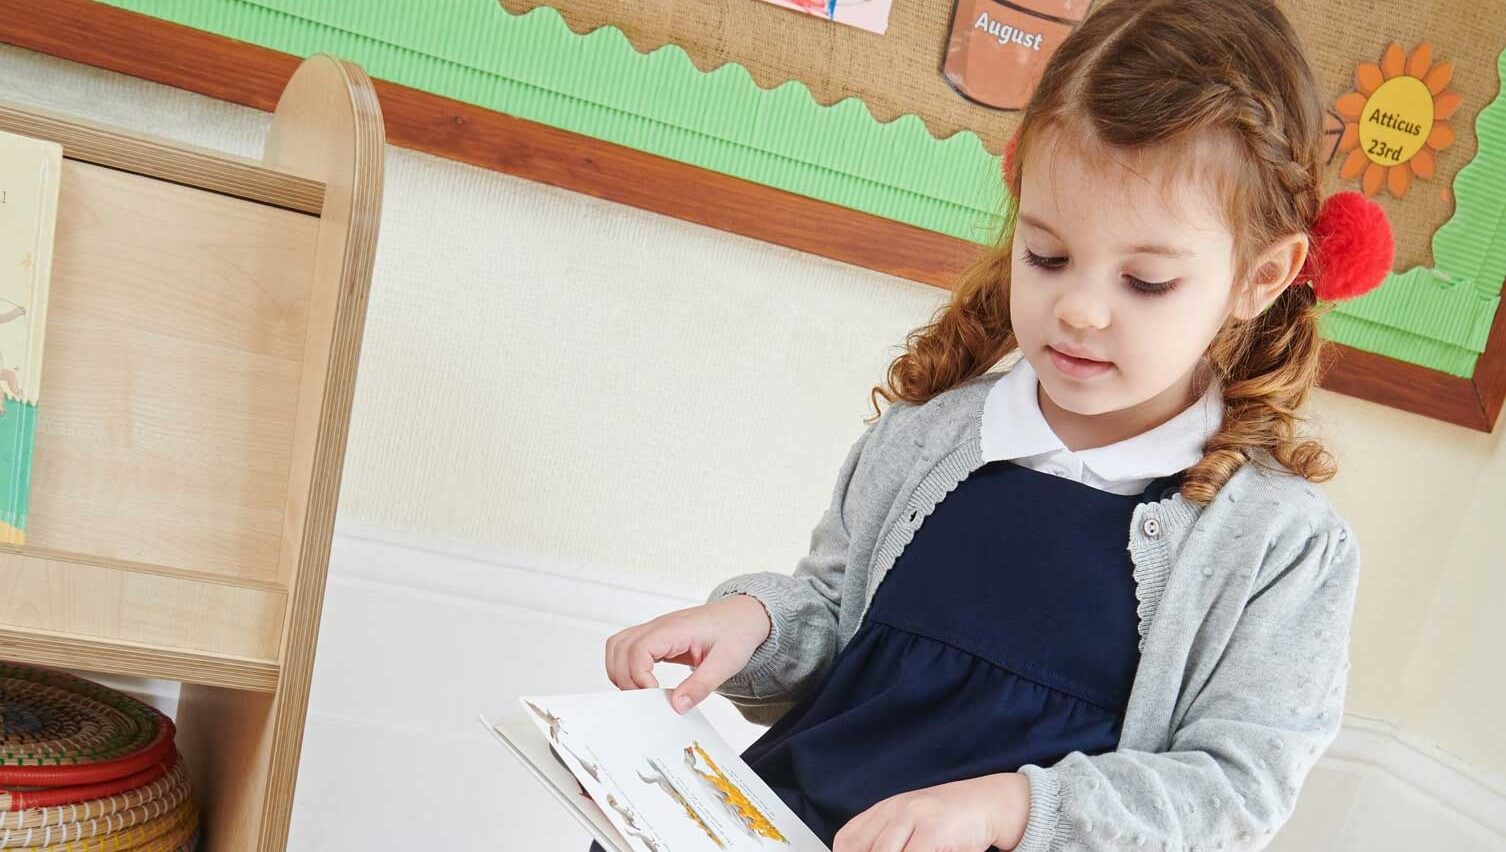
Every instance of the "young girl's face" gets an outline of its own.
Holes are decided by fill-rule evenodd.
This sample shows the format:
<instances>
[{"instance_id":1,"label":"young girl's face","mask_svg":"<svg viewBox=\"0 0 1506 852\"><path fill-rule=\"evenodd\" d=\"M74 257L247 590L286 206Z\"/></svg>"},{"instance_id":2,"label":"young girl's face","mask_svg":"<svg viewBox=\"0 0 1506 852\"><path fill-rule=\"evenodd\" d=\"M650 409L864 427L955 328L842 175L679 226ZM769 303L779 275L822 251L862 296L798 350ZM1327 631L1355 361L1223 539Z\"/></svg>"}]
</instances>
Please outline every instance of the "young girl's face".
<instances>
[{"instance_id":1,"label":"young girl's face","mask_svg":"<svg viewBox=\"0 0 1506 852\"><path fill-rule=\"evenodd\" d=\"M1012 252L1011 318L1016 337L1051 403L1075 415L1125 414L1120 418L1154 425L1189 404L1196 365L1233 306L1234 237L1222 222L1211 189L1202 182L1178 177L1166 182L1158 174L1138 174L1104 156L1088 158L1069 145L1052 152L1053 140L1046 138L1032 147L1021 167L1022 185Z\"/></svg>"}]
</instances>

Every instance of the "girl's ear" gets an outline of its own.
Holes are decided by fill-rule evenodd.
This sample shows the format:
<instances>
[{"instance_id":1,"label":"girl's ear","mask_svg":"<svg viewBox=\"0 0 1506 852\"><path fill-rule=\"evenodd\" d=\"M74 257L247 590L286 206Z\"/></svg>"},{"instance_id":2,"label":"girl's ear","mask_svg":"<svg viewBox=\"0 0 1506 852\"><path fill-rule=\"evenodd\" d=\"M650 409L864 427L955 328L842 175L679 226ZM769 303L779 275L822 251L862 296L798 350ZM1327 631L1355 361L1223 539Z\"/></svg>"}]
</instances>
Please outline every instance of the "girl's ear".
<instances>
[{"instance_id":1,"label":"girl's ear","mask_svg":"<svg viewBox=\"0 0 1506 852\"><path fill-rule=\"evenodd\" d=\"M1301 272L1310 248L1309 239L1306 234L1293 234L1279 240L1259 256L1253 266L1254 271L1245 285L1238 291L1231 313L1240 320L1248 320L1258 316L1288 288Z\"/></svg>"}]
</instances>

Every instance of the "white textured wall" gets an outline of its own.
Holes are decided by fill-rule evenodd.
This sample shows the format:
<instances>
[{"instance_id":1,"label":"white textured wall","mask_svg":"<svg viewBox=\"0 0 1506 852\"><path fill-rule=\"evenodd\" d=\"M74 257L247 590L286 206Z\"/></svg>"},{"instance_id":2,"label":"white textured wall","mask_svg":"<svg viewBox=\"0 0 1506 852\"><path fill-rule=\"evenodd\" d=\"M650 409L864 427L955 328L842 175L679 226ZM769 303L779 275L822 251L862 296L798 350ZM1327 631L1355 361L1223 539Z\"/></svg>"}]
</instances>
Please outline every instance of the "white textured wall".
<instances>
[{"instance_id":1,"label":"white textured wall","mask_svg":"<svg viewBox=\"0 0 1506 852\"><path fill-rule=\"evenodd\" d=\"M1436 576L1439 584L1424 618L1417 617L1420 628L1405 679L1399 682L1397 720L1420 736L1485 767L1506 771L1506 727L1501 723L1506 701L1506 602L1506 425L1501 425L1488 458L1476 459L1481 471L1474 489L1460 492L1467 502L1450 502L1449 507L1460 517L1460 529L1441 572L1436 561L1423 561L1412 566L1413 573Z\"/></svg>"},{"instance_id":2,"label":"white textured wall","mask_svg":"<svg viewBox=\"0 0 1506 852\"><path fill-rule=\"evenodd\" d=\"M841 456L861 429L869 389L908 331L926 320L945 295L936 289L549 187L389 147L384 211L340 509L346 528L378 529L546 560L564 572L694 600L727 574L760 569L789 570L805 548ZM1329 492L1357 529L1365 559L1355 631L1349 712L1397 722L1496 773L1506 773L1506 749L1496 719L1506 707L1496 651L1503 641L1506 466L1501 439L1320 391L1315 409L1345 468ZM0 45L0 97L251 156L259 155L268 115Z\"/></svg>"},{"instance_id":3,"label":"white textured wall","mask_svg":"<svg viewBox=\"0 0 1506 852\"><path fill-rule=\"evenodd\" d=\"M869 385L885 364L886 347L943 299L939 290L580 195L390 147L384 213L341 501L342 516L364 523L549 554L601 577L629 575L670 588L699 589L724 574L793 563L827 498L835 463L862 429Z\"/></svg>"},{"instance_id":4,"label":"white textured wall","mask_svg":"<svg viewBox=\"0 0 1506 852\"><path fill-rule=\"evenodd\" d=\"M1492 452L1499 456L1506 425L1498 425L1496 434L1483 434L1364 401L1319 390L1314 398L1314 413L1338 458L1341 473L1326 488L1338 508L1354 525L1361 549L1362 573L1352 638L1352 666L1347 709L1365 716L1401 720L1409 690L1420 688L1404 677L1414 660L1423 667L1452 666L1456 662L1419 644L1430 613L1445 616L1438 626L1464 644L1486 641L1487 633L1473 634L1438 610L1430 610L1455 542L1460 535ZM1494 755L1489 765L1506 775L1503 729L1495 724L1453 731L1452 743L1461 754ZM1506 526L1498 524L1486 531L1483 517L1476 523L1477 534L1488 538L1497 553L1495 566L1506 565L1499 552L1506 547ZM1506 710L1506 693L1485 688L1475 695L1491 713ZM1506 618L1506 596L1499 594L1479 603ZM1471 680L1480 681L1485 672L1465 672ZM1408 725L1423 722L1415 715L1407 718ZM1506 515L1498 504L1495 517ZM1457 692L1447 700L1464 699ZM1494 477L1503 476L1498 464Z\"/></svg>"}]
</instances>

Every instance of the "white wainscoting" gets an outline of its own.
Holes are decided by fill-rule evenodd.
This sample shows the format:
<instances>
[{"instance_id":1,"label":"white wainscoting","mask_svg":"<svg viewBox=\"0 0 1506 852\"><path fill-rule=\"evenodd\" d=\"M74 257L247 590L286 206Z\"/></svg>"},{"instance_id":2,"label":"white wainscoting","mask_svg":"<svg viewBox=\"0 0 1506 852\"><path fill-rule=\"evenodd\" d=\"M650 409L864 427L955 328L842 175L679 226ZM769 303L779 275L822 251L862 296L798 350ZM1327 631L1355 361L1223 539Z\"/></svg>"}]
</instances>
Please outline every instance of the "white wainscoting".
<instances>
[{"instance_id":1,"label":"white wainscoting","mask_svg":"<svg viewBox=\"0 0 1506 852\"><path fill-rule=\"evenodd\" d=\"M481 728L475 716L507 707L519 694L610 690L601 657L605 639L619 628L704 600L700 590L684 589L663 593L625 586L514 554L487 552L342 525L335 542L289 847L296 852L397 849L436 845L449 849L585 852L590 840ZM1381 722L1349 717L1343 734L1312 773L1296 814L1271 847L1281 852L1423 850L1506 850L1506 786ZM714 695L702 708L739 751L763 730L743 720L725 699ZM656 672L662 687L677 684L689 669L661 663Z\"/></svg>"}]
</instances>

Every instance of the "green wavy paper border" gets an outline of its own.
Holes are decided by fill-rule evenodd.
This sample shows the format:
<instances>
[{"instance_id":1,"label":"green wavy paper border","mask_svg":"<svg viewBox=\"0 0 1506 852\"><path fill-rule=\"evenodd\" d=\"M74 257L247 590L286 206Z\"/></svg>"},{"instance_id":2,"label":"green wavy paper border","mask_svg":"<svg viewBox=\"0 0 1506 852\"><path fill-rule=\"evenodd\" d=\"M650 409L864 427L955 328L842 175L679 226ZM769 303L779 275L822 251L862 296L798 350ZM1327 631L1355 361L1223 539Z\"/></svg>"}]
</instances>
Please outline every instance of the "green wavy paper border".
<instances>
[{"instance_id":1,"label":"green wavy paper border","mask_svg":"<svg viewBox=\"0 0 1506 852\"><path fill-rule=\"evenodd\" d=\"M572 32L554 9L545 6L515 17L493 0L440 0L419 4L370 4L345 0L106 0L109 4L300 56L326 50L357 62L372 76L966 239L985 240L1003 208L997 163L973 133L960 133L938 142L918 118L910 114L880 125L857 97L822 108L799 81L761 90L742 66L732 63L702 73L679 46L671 45L640 55L616 27L603 27L582 36Z\"/></svg>"},{"instance_id":2,"label":"green wavy paper border","mask_svg":"<svg viewBox=\"0 0 1506 852\"><path fill-rule=\"evenodd\" d=\"M445 0L401 5L338 0L103 0L108 4L300 56L326 51L353 60L375 77L980 243L995 235L1005 203L996 158L968 131L936 140L914 114L882 124L857 97L822 107L798 80L762 90L736 62L702 73L677 44L640 54L615 26L576 35L552 7L513 16L493 0ZM1475 120L1480 151L1455 178L1455 214L1432 238L1436 266L1395 273L1375 292L1341 304L1324 318L1324 334L1335 341L1460 376L1471 376L1500 301L1501 280L1506 279L1506 222L1489 197L1490 185L1506 190L1506 94L1505 89ZM1506 80L1505 52L1497 71Z\"/></svg>"}]
</instances>

